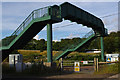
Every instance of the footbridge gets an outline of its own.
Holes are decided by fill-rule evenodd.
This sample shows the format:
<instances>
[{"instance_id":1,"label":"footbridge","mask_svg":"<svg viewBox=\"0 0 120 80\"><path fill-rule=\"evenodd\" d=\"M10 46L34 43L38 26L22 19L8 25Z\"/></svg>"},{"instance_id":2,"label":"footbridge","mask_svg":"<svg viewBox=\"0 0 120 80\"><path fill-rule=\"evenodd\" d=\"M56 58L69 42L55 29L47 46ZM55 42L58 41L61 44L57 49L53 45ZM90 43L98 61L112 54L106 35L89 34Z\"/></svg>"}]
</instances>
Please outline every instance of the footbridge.
<instances>
[{"instance_id":1,"label":"footbridge","mask_svg":"<svg viewBox=\"0 0 120 80\"><path fill-rule=\"evenodd\" d=\"M0 50L2 50L2 60L3 60L14 50L19 49L23 47L38 33L47 25L47 60L48 62L52 62L52 60L57 60L62 57L64 57L70 53L70 52L75 51L79 49L89 42L96 38L97 37L101 37L101 47L102 51L101 56L102 60L104 60L104 50L103 41L103 37L107 36L107 29L105 29L104 25L101 19L89 13L84 10L79 8L72 4L67 2L64 3L60 5L55 5L42 8L32 11L31 13L21 24L12 34L12 35L4 39L2 39L2 47L1 45ZM77 22L79 24L83 24L85 26L92 28L93 31L91 33L87 34L88 36L86 39L77 45L64 51L60 53L58 53L54 56L52 58L52 24L60 22L62 22L63 19L72 21L73 22Z\"/></svg>"}]
</instances>

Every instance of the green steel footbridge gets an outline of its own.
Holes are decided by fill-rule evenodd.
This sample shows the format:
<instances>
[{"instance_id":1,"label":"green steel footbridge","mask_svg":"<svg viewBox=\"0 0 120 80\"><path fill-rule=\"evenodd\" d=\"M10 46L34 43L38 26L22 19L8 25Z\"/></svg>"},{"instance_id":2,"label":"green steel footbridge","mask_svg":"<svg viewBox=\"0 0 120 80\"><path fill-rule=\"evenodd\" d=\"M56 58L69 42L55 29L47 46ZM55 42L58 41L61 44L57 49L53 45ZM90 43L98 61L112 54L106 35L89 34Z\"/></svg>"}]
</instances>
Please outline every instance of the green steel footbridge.
<instances>
[{"instance_id":1,"label":"green steel footbridge","mask_svg":"<svg viewBox=\"0 0 120 80\"><path fill-rule=\"evenodd\" d=\"M101 51L102 49L101 57L103 61L104 59L104 54L103 37L106 36L107 36L107 29L105 29L104 25L102 21L102 20L91 14L67 2L66 2L62 4L58 6L59 5L55 5L42 8L32 11L31 13L22 23L13 33L8 39L4 40L2 40L2 47L1 45L0 50L2 50L2 60L4 60L13 50L22 48L23 47L38 33L47 25L47 60L48 62L52 62L52 60L57 60L63 57L64 57L70 53L70 52L79 50L82 47L86 44L91 41L97 37L101 37ZM83 24L84 26L91 27L93 31L92 31L85 35L85 40L79 43L80 44L73 45L73 46L69 48L64 51L60 51L60 52L56 54L52 57L52 24L56 23L61 22L63 18L66 20L71 20L69 21L75 22L79 24Z\"/></svg>"}]
</instances>

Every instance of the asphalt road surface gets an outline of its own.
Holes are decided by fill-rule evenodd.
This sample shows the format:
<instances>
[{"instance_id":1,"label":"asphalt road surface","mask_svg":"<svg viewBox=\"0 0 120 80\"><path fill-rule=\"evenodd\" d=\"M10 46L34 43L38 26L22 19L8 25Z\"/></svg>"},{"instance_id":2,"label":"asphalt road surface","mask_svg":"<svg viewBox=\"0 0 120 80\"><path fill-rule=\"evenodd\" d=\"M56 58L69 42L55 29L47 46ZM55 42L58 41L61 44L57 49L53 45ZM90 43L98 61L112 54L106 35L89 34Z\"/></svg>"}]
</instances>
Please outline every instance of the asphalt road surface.
<instances>
[{"instance_id":1,"label":"asphalt road surface","mask_svg":"<svg viewBox=\"0 0 120 80\"><path fill-rule=\"evenodd\" d=\"M96 74L98 75L90 74L65 74L67 75L63 75L51 76L44 77L34 76L23 76L25 77L21 76L17 77L19 76L11 76L13 77L8 76L5 78L1 80L119 80L120 80L120 79L118 79L118 78L120 74L112 75L114 74Z\"/></svg>"}]
</instances>

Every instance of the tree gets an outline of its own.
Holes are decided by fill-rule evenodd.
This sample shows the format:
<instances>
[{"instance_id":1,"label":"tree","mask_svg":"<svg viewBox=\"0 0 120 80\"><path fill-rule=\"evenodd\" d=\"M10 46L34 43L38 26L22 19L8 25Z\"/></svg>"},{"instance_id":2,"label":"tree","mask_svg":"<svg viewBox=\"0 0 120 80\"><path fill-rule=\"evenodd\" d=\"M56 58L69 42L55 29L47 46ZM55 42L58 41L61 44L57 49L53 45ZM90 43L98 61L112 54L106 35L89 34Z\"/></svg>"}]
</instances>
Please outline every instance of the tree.
<instances>
[{"instance_id":1,"label":"tree","mask_svg":"<svg viewBox=\"0 0 120 80\"><path fill-rule=\"evenodd\" d=\"M117 37L117 36L116 32L112 32L108 35L111 37Z\"/></svg>"},{"instance_id":2,"label":"tree","mask_svg":"<svg viewBox=\"0 0 120 80\"><path fill-rule=\"evenodd\" d=\"M2 45L4 46L8 46L10 43L11 42L15 39L17 35L12 35L14 36L9 36L3 39L2 40ZM1 45L1 40L0 43Z\"/></svg>"},{"instance_id":3,"label":"tree","mask_svg":"<svg viewBox=\"0 0 120 80\"><path fill-rule=\"evenodd\" d=\"M43 39L41 39L37 41L36 49L39 50L43 51L43 50L47 49L45 47L45 40Z\"/></svg>"},{"instance_id":4,"label":"tree","mask_svg":"<svg viewBox=\"0 0 120 80\"><path fill-rule=\"evenodd\" d=\"M115 52L115 47L114 43L115 45L114 37L105 37L104 40L104 50L108 53L110 53Z\"/></svg>"},{"instance_id":5,"label":"tree","mask_svg":"<svg viewBox=\"0 0 120 80\"><path fill-rule=\"evenodd\" d=\"M24 45L26 46L22 49L31 50L36 50L37 40L33 39L31 41L26 44L28 45Z\"/></svg>"},{"instance_id":6,"label":"tree","mask_svg":"<svg viewBox=\"0 0 120 80\"><path fill-rule=\"evenodd\" d=\"M53 50L58 51L62 48L60 42L53 42Z\"/></svg>"},{"instance_id":7,"label":"tree","mask_svg":"<svg viewBox=\"0 0 120 80\"><path fill-rule=\"evenodd\" d=\"M116 31L118 32L111 32L109 35L109 36L104 37L104 48L105 52L110 53L116 52L120 52L120 31ZM83 38L75 37L77 38L67 39L69 38L63 39L62 38L60 42L54 42L53 40L52 44L53 42L53 46L52 49L56 51L62 51L60 50L65 51L67 49L72 49L74 48L79 44L87 38ZM31 41L27 43L27 45L22 49L31 50L39 50L44 51L42 50L47 50L47 41L46 41L43 39L39 40L33 39ZM79 50L77 51L84 51L86 49L96 49L94 48L100 49L101 47L100 43L100 39L99 37L94 40L90 42L84 46ZM3 46L7 45L10 43L7 41L11 41L17 36L11 36L4 38L1 43L4 45Z\"/></svg>"}]
</instances>

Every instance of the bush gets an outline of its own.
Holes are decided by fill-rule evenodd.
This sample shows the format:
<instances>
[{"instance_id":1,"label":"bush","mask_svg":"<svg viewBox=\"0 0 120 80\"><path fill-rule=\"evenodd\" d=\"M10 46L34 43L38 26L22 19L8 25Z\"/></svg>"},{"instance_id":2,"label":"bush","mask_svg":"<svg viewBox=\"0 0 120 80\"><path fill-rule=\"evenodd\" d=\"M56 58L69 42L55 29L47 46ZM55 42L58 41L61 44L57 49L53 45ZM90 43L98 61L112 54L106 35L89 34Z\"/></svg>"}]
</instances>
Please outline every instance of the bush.
<instances>
[{"instance_id":1,"label":"bush","mask_svg":"<svg viewBox=\"0 0 120 80\"><path fill-rule=\"evenodd\" d=\"M16 75L26 76L24 75L30 76L28 75L33 76L31 75L35 76L33 75L37 76L35 75L42 76L48 76L52 75L61 74L61 73L60 69L56 68L47 67L41 64L34 64L29 68L27 68L21 72L16 72L16 69L15 68L11 68L10 69L9 64L4 64L2 65L3 69L2 67L3 73L4 75L9 74L18 76Z\"/></svg>"}]
</instances>

